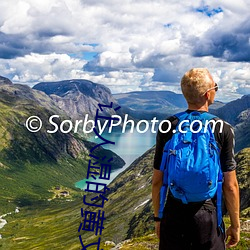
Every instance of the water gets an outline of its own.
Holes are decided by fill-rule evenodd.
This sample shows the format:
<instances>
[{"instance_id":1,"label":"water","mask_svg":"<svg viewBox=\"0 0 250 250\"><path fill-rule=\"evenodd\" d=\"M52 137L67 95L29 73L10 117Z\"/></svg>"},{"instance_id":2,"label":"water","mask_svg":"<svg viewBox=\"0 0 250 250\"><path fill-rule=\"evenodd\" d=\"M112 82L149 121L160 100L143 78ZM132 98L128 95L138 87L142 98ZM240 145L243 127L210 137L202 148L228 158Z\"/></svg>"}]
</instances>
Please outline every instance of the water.
<instances>
[{"instance_id":1,"label":"water","mask_svg":"<svg viewBox=\"0 0 250 250\"><path fill-rule=\"evenodd\" d=\"M11 215L13 213L11 212L4 214L0 216L0 229L1 229L7 224L7 220L4 219L2 219L8 215ZM17 207L16 206L15 213L19 213L20 211L19 212L19 207ZM2 235L0 233L0 239L2 239Z\"/></svg>"},{"instance_id":2,"label":"water","mask_svg":"<svg viewBox=\"0 0 250 250\"><path fill-rule=\"evenodd\" d=\"M112 131L112 133L103 133L102 136L106 139L111 140L109 141L115 142L115 145L107 144L103 146L106 149L110 149L122 158L126 163L123 168L117 170L111 173L111 177L110 180L106 181L101 180L100 182L108 184L120 173L124 171L132 162L144 153L149 149L155 144L155 140L156 134L151 132L150 130L144 133L138 133L135 129L132 134L128 131L122 134L121 131ZM75 186L78 188L85 189L86 184L86 180L92 181L94 179L90 178L88 179L84 179L76 183ZM96 143L104 142L102 140L93 136L90 140Z\"/></svg>"}]
</instances>

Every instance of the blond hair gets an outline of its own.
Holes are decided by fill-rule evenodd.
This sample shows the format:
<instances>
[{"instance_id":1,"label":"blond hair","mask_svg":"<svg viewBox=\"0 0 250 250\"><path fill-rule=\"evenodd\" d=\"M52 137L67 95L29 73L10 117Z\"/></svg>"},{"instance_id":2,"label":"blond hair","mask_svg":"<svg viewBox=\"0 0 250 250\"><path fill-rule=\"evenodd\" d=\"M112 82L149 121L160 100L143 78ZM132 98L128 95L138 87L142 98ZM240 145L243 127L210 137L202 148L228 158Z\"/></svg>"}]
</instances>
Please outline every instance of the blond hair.
<instances>
[{"instance_id":1,"label":"blond hair","mask_svg":"<svg viewBox=\"0 0 250 250\"><path fill-rule=\"evenodd\" d=\"M205 68L193 68L184 74L181 81L181 86L182 92L184 96L188 103L192 104L196 104L202 102L201 98L207 90L208 89L212 87L213 81L212 77L209 71Z\"/></svg>"}]
</instances>

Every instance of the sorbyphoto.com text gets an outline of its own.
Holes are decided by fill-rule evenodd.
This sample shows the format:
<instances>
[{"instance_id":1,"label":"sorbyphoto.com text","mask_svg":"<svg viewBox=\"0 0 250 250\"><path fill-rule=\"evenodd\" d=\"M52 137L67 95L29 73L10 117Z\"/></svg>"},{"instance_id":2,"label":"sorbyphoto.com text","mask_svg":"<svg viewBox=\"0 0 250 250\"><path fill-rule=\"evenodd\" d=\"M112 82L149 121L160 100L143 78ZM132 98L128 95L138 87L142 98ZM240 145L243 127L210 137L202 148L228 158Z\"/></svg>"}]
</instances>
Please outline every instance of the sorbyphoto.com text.
<instances>
[{"instance_id":1,"label":"sorbyphoto.com text","mask_svg":"<svg viewBox=\"0 0 250 250\"><path fill-rule=\"evenodd\" d=\"M107 120L102 124L99 119L96 122L100 136L104 131L111 134L114 129L123 133L132 133L135 131L142 134L148 132L149 130L153 133L157 133L158 129L162 133L168 133L171 129L172 125L169 120L159 120L155 117L150 120L140 120L137 122L129 118L128 114L125 114L124 117L117 115L112 115L112 120ZM53 134L59 131L63 133L82 133L87 134L92 133L95 126L95 121L90 119L87 113L84 118L78 120L72 121L68 119L62 121L58 124L59 115L54 115L50 116L46 122L50 124L50 129L46 129L47 133ZM194 120L189 125L188 120L183 120L178 124L177 128L172 131L175 133L178 131L182 133L186 133L185 127L186 125L190 126L191 132L195 133L199 133L204 125L204 129L205 133L209 125L213 133L218 122L220 125L219 133L222 133L223 127L223 120L207 120L204 124L199 120ZM29 131L34 133L40 131L45 121L43 121L37 116L31 116L26 120L25 125Z\"/></svg>"}]
</instances>

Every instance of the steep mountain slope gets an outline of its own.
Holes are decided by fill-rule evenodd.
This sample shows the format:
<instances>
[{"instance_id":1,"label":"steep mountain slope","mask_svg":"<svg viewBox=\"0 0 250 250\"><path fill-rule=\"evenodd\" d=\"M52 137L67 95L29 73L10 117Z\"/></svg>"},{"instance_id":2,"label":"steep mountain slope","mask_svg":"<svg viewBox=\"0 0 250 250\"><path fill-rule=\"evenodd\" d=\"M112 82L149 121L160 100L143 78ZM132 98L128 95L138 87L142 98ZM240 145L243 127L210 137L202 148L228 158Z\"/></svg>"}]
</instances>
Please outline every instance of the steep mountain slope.
<instances>
[{"instance_id":1,"label":"steep mountain slope","mask_svg":"<svg viewBox=\"0 0 250 250\"><path fill-rule=\"evenodd\" d=\"M32 88L44 92L52 98L57 105L59 107L67 113L70 118L77 119L82 119L87 113L91 119L92 118L95 117L96 111L98 107L98 103L106 104L109 105L112 101L115 107L119 106L114 98L113 98L109 89L103 85L94 83L90 81L86 80L75 79L73 80L68 80L56 82L43 82L39 83ZM110 110L107 114L115 114L114 110Z\"/></svg>"},{"instance_id":2,"label":"steep mountain slope","mask_svg":"<svg viewBox=\"0 0 250 250\"><path fill-rule=\"evenodd\" d=\"M55 186L60 186L69 187L74 189L74 183L86 177L89 150L94 144L87 141L78 135L76 137L69 133L58 132L51 134L46 131L55 129L48 121L50 116L56 114L61 116L55 121L57 125L61 124L62 120L69 117L63 111L59 110L51 98L45 94L39 91L33 90L27 86L14 84L0 84L0 179L2 194L0 198L0 212L7 211L17 205L35 204L38 200L50 198L53 194L48 192ZM39 116L43 123L41 130L35 133L28 131L25 125L27 118L31 116ZM102 156L106 155L109 157L113 156L113 169L124 166L124 161L111 151L99 148L97 155Z\"/></svg>"},{"instance_id":3,"label":"steep mountain slope","mask_svg":"<svg viewBox=\"0 0 250 250\"><path fill-rule=\"evenodd\" d=\"M135 160L126 171L117 176L110 186L111 190L108 196L110 200L106 207L107 212L112 215L113 224L106 226L108 229L108 233L116 243L119 240L129 238L141 235L148 231L152 231L154 228L154 223L152 223L153 215L151 193L152 171L154 151L153 147ZM115 231L117 221L119 228L119 232Z\"/></svg>"},{"instance_id":4,"label":"steep mountain slope","mask_svg":"<svg viewBox=\"0 0 250 250\"><path fill-rule=\"evenodd\" d=\"M6 249L24 249L28 250L39 249L66 249L79 249L80 247L77 230L81 221L81 208L85 211L93 211L93 207L88 207L82 203L82 199L79 198L72 201L54 200L50 202L43 202L41 205L35 204L29 207L24 207L20 209L20 213L6 217L8 223L0 232L3 238L0 244ZM150 200L151 178L151 167L146 159L154 152L152 148L149 153L145 154L133 164L125 174L121 174L117 181L111 185L108 197L109 200L105 202L103 210L105 214L104 228L101 236L102 244L107 240L112 240L118 243L129 236L127 232L130 228L131 220L136 215L140 215L145 205L139 206L146 200ZM96 237L94 232L81 231L83 242L93 243ZM153 229L153 224L151 219L140 232L143 234L148 228ZM147 216L150 217L152 213L148 212Z\"/></svg>"},{"instance_id":5,"label":"steep mountain slope","mask_svg":"<svg viewBox=\"0 0 250 250\"><path fill-rule=\"evenodd\" d=\"M237 176L239 183L240 188L240 192L241 202L240 201L241 206L241 210L247 209L248 207L248 211L246 214L249 218L250 216L250 148L246 148L242 150L236 155L237 169Z\"/></svg>"},{"instance_id":6,"label":"steep mountain slope","mask_svg":"<svg viewBox=\"0 0 250 250\"><path fill-rule=\"evenodd\" d=\"M242 149L250 146L250 115L249 117L250 109L250 95L246 95L241 98L228 103L222 107L216 110L214 110L211 112L228 122L233 126L234 126L236 143L235 150L237 152Z\"/></svg>"},{"instance_id":7,"label":"steep mountain slope","mask_svg":"<svg viewBox=\"0 0 250 250\"><path fill-rule=\"evenodd\" d=\"M220 101L214 101L214 103L210 106L209 107L210 112L214 110L216 110L223 107L223 106L226 104Z\"/></svg>"},{"instance_id":8,"label":"steep mountain slope","mask_svg":"<svg viewBox=\"0 0 250 250\"><path fill-rule=\"evenodd\" d=\"M238 123L237 118L239 116L241 112L250 108L250 93L249 95L245 95L241 98L230 102L213 112L221 118L228 122L234 126Z\"/></svg>"},{"instance_id":9,"label":"steep mountain slope","mask_svg":"<svg viewBox=\"0 0 250 250\"><path fill-rule=\"evenodd\" d=\"M237 123L235 127L236 144L235 148L236 152L237 152L243 148L250 147L250 108L248 108L240 113L237 118L236 121Z\"/></svg>"},{"instance_id":10,"label":"steep mountain slope","mask_svg":"<svg viewBox=\"0 0 250 250\"><path fill-rule=\"evenodd\" d=\"M151 194L152 168L153 164L154 148L152 148L132 163L129 168L122 173L111 183L109 195L106 197L110 200L105 204L105 214L107 219L103 233L104 240L110 240L116 242L134 237L142 236L146 233L154 231L153 214ZM238 169L237 169L241 194L241 211L249 208L250 193L249 188L249 181L250 155L249 153L250 147L241 151L235 156L238 164Z\"/></svg>"},{"instance_id":11,"label":"steep mountain slope","mask_svg":"<svg viewBox=\"0 0 250 250\"><path fill-rule=\"evenodd\" d=\"M0 84L13 84L9 79L2 76L0 76Z\"/></svg>"}]
</instances>

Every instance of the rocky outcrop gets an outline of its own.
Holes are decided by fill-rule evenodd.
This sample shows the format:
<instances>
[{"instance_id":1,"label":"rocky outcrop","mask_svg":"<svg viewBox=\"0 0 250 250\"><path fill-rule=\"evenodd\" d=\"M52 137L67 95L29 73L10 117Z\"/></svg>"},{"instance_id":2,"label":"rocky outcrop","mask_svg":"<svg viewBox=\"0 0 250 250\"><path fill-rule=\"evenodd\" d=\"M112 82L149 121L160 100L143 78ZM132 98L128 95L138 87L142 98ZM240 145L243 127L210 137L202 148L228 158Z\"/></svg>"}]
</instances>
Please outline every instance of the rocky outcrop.
<instances>
[{"instance_id":1,"label":"rocky outcrop","mask_svg":"<svg viewBox=\"0 0 250 250\"><path fill-rule=\"evenodd\" d=\"M250 147L250 108L248 108L240 113L237 118L236 121L237 123L235 127L235 135L236 139L235 152L237 152L242 149L248 147Z\"/></svg>"},{"instance_id":2,"label":"rocky outcrop","mask_svg":"<svg viewBox=\"0 0 250 250\"><path fill-rule=\"evenodd\" d=\"M0 76L0 85L3 84L13 84L9 79L2 76Z\"/></svg>"},{"instance_id":3,"label":"rocky outcrop","mask_svg":"<svg viewBox=\"0 0 250 250\"><path fill-rule=\"evenodd\" d=\"M237 164L237 176L239 184L240 190L240 205L241 211L242 211L250 207L250 148L246 148L237 153L236 158L235 157ZM247 215L246 213L246 216L250 216L249 210Z\"/></svg>"},{"instance_id":4,"label":"rocky outcrop","mask_svg":"<svg viewBox=\"0 0 250 250\"><path fill-rule=\"evenodd\" d=\"M98 108L98 103L109 105L112 101L114 104L114 108L119 106L116 100L113 98L109 89L103 85L94 83L86 80L75 79L73 80L68 80L56 82L43 82L39 83L32 88L44 92L51 97L58 107L67 113L68 116L74 119L82 119L87 113L92 120L95 117L96 111ZM104 112L104 114L111 115L117 113L113 110L107 108Z\"/></svg>"},{"instance_id":5,"label":"rocky outcrop","mask_svg":"<svg viewBox=\"0 0 250 250\"><path fill-rule=\"evenodd\" d=\"M241 112L250 108L250 93L249 95L245 95L241 98L230 102L213 112L216 114L216 115L228 122L234 126L238 123L237 119Z\"/></svg>"},{"instance_id":6,"label":"rocky outcrop","mask_svg":"<svg viewBox=\"0 0 250 250\"><path fill-rule=\"evenodd\" d=\"M236 144L235 147L235 152L237 152L242 149L250 146L250 112L250 95L246 95L241 98L228 103L222 107L215 110L211 110L211 112L224 120L229 123L234 127L235 133Z\"/></svg>"}]
</instances>

